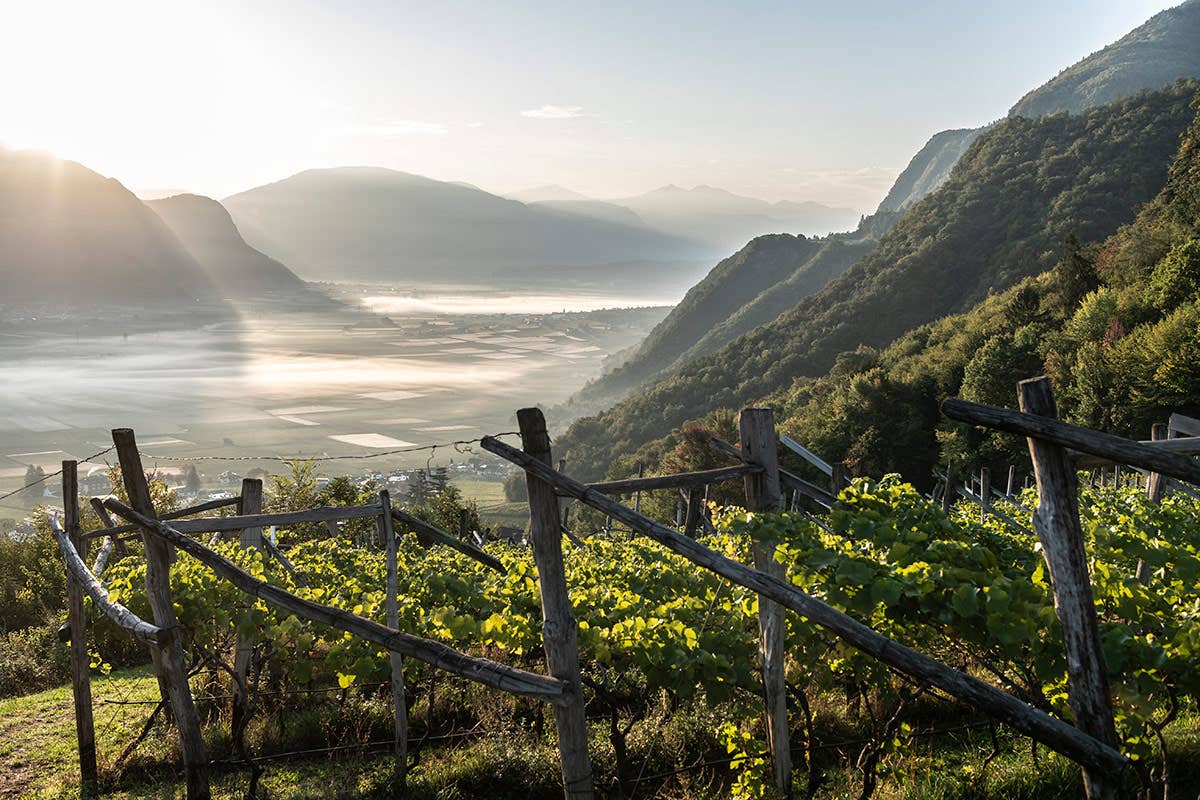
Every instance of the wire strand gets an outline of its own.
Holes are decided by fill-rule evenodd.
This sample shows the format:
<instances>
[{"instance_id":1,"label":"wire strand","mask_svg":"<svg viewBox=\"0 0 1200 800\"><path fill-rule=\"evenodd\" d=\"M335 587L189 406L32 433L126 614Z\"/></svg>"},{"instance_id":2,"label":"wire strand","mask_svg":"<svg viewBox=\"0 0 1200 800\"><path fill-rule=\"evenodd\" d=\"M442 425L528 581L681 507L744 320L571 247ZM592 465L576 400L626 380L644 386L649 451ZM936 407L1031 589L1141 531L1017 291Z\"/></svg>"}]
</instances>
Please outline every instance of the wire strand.
<instances>
[{"instance_id":1,"label":"wire strand","mask_svg":"<svg viewBox=\"0 0 1200 800\"><path fill-rule=\"evenodd\" d=\"M61 475L63 470L61 469L44 475L40 478L36 480L9 492L0 495L0 501L16 495L30 488L37 486L54 477ZM115 444L81 460L81 464L101 457L115 449Z\"/></svg>"}]
</instances>

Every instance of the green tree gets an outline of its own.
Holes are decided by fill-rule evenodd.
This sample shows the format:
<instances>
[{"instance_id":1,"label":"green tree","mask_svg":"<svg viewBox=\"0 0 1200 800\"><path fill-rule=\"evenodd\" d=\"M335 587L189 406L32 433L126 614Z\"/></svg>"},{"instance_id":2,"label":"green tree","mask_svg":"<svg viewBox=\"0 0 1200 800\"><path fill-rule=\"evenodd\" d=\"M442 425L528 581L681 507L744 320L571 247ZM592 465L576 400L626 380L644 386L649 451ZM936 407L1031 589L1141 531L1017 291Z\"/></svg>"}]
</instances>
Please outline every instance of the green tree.
<instances>
[{"instance_id":1,"label":"green tree","mask_svg":"<svg viewBox=\"0 0 1200 800\"><path fill-rule=\"evenodd\" d=\"M27 506L33 506L38 504L43 496L45 476L44 470L40 466L30 465L26 469L23 481L24 488L21 493L21 497Z\"/></svg>"},{"instance_id":2,"label":"green tree","mask_svg":"<svg viewBox=\"0 0 1200 800\"><path fill-rule=\"evenodd\" d=\"M1162 260L1154 267L1146 292L1146 300L1157 309L1165 312L1175 308L1200 294L1200 239L1193 238L1186 242L1174 246Z\"/></svg>"},{"instance_id":3,"label":"green tree","mask_svg":"<svg viewBox=\"0 0 1200 800\"><path fill-rule=\"evenodd\" d=\"M1099 280L1092 261L1084 254L1082 245L1074 233L1069 233L1064 241L1060 258L1053 270L1053 280L1056 294L1063 310L1069 312L1077 307L1086 295L1098 287Z\"/></svg>"}]
</instances>

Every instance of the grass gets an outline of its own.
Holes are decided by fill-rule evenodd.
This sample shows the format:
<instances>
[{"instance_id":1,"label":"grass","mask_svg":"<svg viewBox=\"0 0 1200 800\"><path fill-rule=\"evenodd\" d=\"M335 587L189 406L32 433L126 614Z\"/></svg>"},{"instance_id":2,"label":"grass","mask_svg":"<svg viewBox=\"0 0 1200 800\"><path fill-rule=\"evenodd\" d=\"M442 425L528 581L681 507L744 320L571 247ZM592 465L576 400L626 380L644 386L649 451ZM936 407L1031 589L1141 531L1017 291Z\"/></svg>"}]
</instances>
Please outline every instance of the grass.
<instances>
[{"instance_id":1,"label":"grass","mask_svg":"<svg viewBox=\"0 0 1200 800\"><path fill-rule=\"evenodd\" d=\"M1074 764L1039 747L1035 759L1028 740L999 727L994 741L990 727L958 706L932 699L910 712L915 734L901 751L883 755L875 800L1065 800L1082 796L1080 772ZM480 797L517 800L550 800L561 796L553 726L530 702L502 696L477 686L447 679L439 681L435 714L441 725L460 732L474 724L489 735L455 736L423 749L408 782L413 800L455 800ZM321 704L304 699L261 721L248 735L248 743L264 768L259 796L273 798L389 797L394 761L385 746L320 755L294 755L295 751L344 742L387 741L391 706L384 694L353 693ZM636 785L640 799L696 800L729 796L732 776L716 733L725 720L744 715L753 699L744 696L735 705L711 706L697 701L670 715L653 706L629 734L626 793L633 789L630 777L652 778ZM158 687L146 667L97 677L92 680L103 795L130 800L181 797L183 784L171 729L160 721L120 775L114 766L121 749L136 737L151 707L111 702L155 700ZM62 687L0 703L0 798L65 798L78 796L77 768L70 688ZM849 712L840 695L813 698L818 748L813 753L823 776L817 798L858 798L861 787L857 744L871 726L866 716ZM1173 797L1195 797L1200 790L1200 713L1187 710L1168 731ZM201 708L213 766L213 797L243 797L250 775L230 754L227 717L212 705ZM600 797L617 797L615 756L606 722L596 716L591 724L591 754ZM412 708L412 741L420 741L430 712L423 698ZM798 752L795 777L799 794L805 790L805 760ZM953 732L924 735L921 731L948 729ZM210 689L196 686L197 696Z\"/></svg>"}]
</instances>

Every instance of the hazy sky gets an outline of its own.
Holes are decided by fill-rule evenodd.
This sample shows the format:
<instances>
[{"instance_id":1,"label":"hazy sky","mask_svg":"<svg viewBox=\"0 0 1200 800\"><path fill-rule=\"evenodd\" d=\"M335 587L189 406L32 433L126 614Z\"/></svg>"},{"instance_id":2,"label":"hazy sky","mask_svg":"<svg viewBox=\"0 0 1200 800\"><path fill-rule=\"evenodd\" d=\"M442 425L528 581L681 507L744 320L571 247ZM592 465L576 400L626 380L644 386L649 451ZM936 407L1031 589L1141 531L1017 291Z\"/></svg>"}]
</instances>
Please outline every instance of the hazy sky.
<instances>
[{"instance_id":1,"label":"hazy sky","mask_svg":"<svg viewBox=\"0 0 1200 800\"><path fill-rule=\"evenodd\" d=\"M980 125L1002 116L1024 92L1175 2L1156 0L1078 0L791 2L447 2L205 0L201 2L0 0L0 143L51 150L139 189L182 188L219 197L312 167L369 163L472 184L500 193L553 182L599 197L638 193L663 184L710 184L770 199L814 199L871 211L915 151L938 129Z\"/></svg>"}]
</instances>

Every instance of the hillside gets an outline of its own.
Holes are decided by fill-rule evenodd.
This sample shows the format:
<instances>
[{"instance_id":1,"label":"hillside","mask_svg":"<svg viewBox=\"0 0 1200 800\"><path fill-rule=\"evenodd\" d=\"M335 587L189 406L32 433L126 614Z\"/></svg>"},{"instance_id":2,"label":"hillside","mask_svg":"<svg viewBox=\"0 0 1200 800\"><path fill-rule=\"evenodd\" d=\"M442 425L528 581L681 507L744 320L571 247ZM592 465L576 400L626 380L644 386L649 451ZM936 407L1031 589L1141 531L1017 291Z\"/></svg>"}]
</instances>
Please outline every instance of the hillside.
<instances>
[{"instance_id":1,"label":"hillside","mask_svg":"<svg viewBox=\"0 0 1200 800\"><path fill-rule=\"evenodd\" d=\"M184 194L146 202L167 225L202 266L225 296L239 296L284 293L293 294L307 292L306 284L284 265L247 245L226 209L211 198L190 194Z\"/></svg>"},{"instance_id":2,"label":"hillside","mask_svg":"<svg viewBox=\"0 0 1200 800\"><path fill-rule=\"evenodd\" d=\"M632 260L667 260L702 257L709 251L703 246L641 227L525 204L468 187L386 169L365 167L312 170L226 198L223 202L250 245L296 269L306 279L379 280L439 283L494 280L501 276L519 281L521 270L546 265L563 268L560 278L567 281L575 268Z\"/></svg>"},{"instance_id":3,"label":"hillside","mask_svg":"<svg viewBox=\"0 0 1200 800\"><path fill-rule=\"evenodd\" d=\"M788 386L798 378L820 375L832 367L838 354L865 345L880 346L915 327L968 307L1052 265L1060 242L1071 232L1086 242L1099 241L1133 218L1136 209L1162 189L1180 136L1193 117L1188 105L1197 88L1195 82L1182 82L1166 91L1146 94L1076 116L1059 115L1032 120L1011 117L977 138L940 189L911 208L864 258L822 290L805 298L787 313L709 355L690 362L673 377L654 384L598 416L577 421L559 441L581 478L601 476L616 455L631 451L684 422L722 407L736 407Z\"/></svg>"},{"instance_id":4,"label":"hillside","mask_svg":"<svg viewBox=\"0 0 1200 800\"><path fill-rule=\"evenodd\" d=\"M1178 6L1159 13L1125 36L1066 69L1050 81L1027 94L1012 107L1008 115L1032 117L1063 111L1073 113L1131 95L1142 89L1156 90L1168 85L1180 77L1200 77L1200 0L1188 0Z\"/></svg>"},{"instance_id":5,"label":"hillside","mask_svg":"<svg viewBox=\"0 0 1200 800\"><path fill-rule=\"evenodd\" d=\"M1183 77L1200 77L1200 0L1189 0L1181 5L1158 14L1120 39L1074 64L1046 83L1028 93L1011 108L1009 116L1034 117L1063 111L1075 113L1131 96L1142 89L1160 89ZM940 186L949 177L950 171L970 143L985 128L945 130L933 136L904 170L881 204L879 210L901 210L910 206Z\"/></svg>"},{"instance_id":6,"label":"hillside","mask_svg":"<svg viewBox=\"0 0 1200 800\"><path fill-rule=\"evenodd\" d=\"M983 132L984 128L945 130L934 135L918 152L898 177L879 207L879 211L902 211L940 187L949 177L951 170L977 136Z\"/></svg>"},{"instance_id":7,"label":"hillside","mask_svg":"<svg viewBox=\"0 0 1200 800\"><path fill-rule=\"evenodd\" d=\"M205 272L158 216L115 179L106 178L80 165L41 153L0 149L0 280L4 287L1 303L68 303L137 305L154 302L194 304L198 300L216 300L217 292Z\"/></svg>"}]
</instances>

